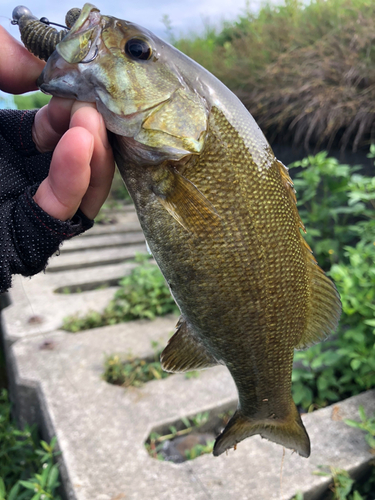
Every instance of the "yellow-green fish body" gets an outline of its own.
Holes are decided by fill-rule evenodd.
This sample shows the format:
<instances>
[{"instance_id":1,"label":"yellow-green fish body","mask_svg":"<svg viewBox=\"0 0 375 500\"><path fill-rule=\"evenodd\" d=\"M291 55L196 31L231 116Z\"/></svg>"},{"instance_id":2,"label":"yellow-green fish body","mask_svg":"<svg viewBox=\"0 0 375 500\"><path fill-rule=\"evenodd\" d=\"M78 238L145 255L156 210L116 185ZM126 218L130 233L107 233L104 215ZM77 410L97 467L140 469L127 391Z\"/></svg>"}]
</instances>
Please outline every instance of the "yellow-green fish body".
<instances>
[{"instance_id":1,"label":"yellow-green fish body","mask_svg":"<svg viewBox=\"0 0 375 500\"><path fill-rule=\"evenodd\" d=\"M163 367L170 371L186 371L222 364L227 366L237 386L239 397L239 408L215 443L214 454L218 455L248 436L257 434L297 451L302 457L310 454L309 439L291 396L291 374L294 349L308 346L324 338L336 328L340 313L340 301L334 286L317 265L299 230L303 227L298 215L293 187L286 168L277 160L255 121L241 103L223 84L193 61L143 28L99 13L92 5L86 4L71 32L57 47L40 79L40 86L44 91L57 95L95 101L113 135L112 141L118 166L133 200L148 244L181 311L176 333L162 354Z\"/></svg>"}]
</instances>

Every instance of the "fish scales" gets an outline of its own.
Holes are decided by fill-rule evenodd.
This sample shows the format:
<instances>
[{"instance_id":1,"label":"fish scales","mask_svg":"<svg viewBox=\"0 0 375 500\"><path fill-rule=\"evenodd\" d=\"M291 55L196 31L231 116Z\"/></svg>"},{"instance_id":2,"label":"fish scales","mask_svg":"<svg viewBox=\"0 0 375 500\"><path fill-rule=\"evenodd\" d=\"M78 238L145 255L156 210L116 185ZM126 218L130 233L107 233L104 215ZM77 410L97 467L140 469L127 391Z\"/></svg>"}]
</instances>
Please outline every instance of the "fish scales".
<instances>
[{"instance_id":1,"label":"fish scales","mask_svg":"<svg viewBox=\"0 0 375 500\"><path fill-rule=\"evenodd\" d=\"M283 187L277 165L260 170L249 155L246 140L240 137L222 113L213 107L210 118L205 148L191 168L187 164L183 174L213 203L221 219L219 225L203 229L198 235L187 231L177 222L170 220L170 216L155 199L146 204L136 201L149 199L149 193L144 188L144 173L135 165L131 168L129 159L122 165L125 152L117 158L125 183L129 176L138 180L133 184L127 183L135 200L142 227L153 254L161 268L184 317L188 318L195 332L215 357L229 368L238 388L242 408L256 417L258 411L276 416L281 403L285 407L290 403L291 367L294 347L304 328L306 305L308 293L306 265L293 209ZM226 339L225 352L221 347L224 334L228 329L237 333ZM200 301L199 297L209 297L209 315L206 301ZM250 372L244 373L242 366L252 368ZM280 385L278 380L288 380L288 384ZM262 404L262 399L268 399L268 405ZM261 378L257 368L262 365ZM277 363L278 358L289 362ZM228 185L233 186L230 192L226 189ZM289 337L285 338L284 332L288 332Z\"/></svg>"},{"instance_id":2,"label":"fish scales","mask_svg":"<svg viewBox=\"0 0 375 500\"><path fill-rule=\"evenodd\" d=\"M297 211L294 191L286 168L277 160L255 121L241 103L222 83L193 61L143 28L109 16L102 16L94 6L86 3L71 31L57 47L38 81L42 90L55 95L96 102L109 130L117 164L134 203L145 237L181 311L174 335L162 353L162 367L168 371L181 372L223 364L229 369L238 390L239 402L237 410L216 441L213 453L219 455L247 437L256 434L296 451L306 458L310 453L310 441L291 395L291 378L294 349L306 347L324 339L336 328L341 311L339 297L333 284L317 265L301 233L304 228Z\"/></svg>"}]
</instances>

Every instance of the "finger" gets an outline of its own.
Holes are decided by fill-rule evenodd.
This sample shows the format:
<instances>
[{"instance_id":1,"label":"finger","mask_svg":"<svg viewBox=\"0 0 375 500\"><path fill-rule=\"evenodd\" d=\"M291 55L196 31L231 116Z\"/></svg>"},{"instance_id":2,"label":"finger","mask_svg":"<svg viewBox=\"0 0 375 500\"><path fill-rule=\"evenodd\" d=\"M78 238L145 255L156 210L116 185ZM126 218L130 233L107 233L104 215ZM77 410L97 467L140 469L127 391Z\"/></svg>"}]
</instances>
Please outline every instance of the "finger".
<instances>
[{"instance_id":1,"label":"finger","mask_svg":"<svg viewBox=\"0 0 375 500\"><path fill-rule=\"evenodd\" d=\"M89 186L91 170L90 165L94 147L94 139L91 133L84 128L80 127L74 127L66 132L57 145L52 158L49 175L40 185L34 197L37 204L46 212L57 219L63 220L67 220L73 217L80 205L81 201Z\"/></svg>"},{"instance_id":2,"label":"finger","mask_svg":"<svg viewBox=\"0 0 375 500\"><path fill-rule=\"evenodd\" d=\"M65 99L56 97L52 97L51 101L45 106L38 111L35 117L32 132L33 140L38 150L43 153L53 150L62 136L67 130L69 127L71 111L73 104L75 101L71 99Z\"/></svg>"},{"instance_id":3,"label":"finger","mask_svg":"<svg viewBox=\"0 0 375 500\"><path fill-rule=\"evenodd\" d=\"M89 187L82 200L80 208L89 219L94 219L108 195L111 185L114 173L114 162L112 150L109 144L106 128L102 117L97 111L94 105L87 103L75 103L72 110L74 114L72 115L71 126L77 127L78 126L83 127L91 133L94 139L94 147L91 162L91 175Z\"/></svg>"},{"instance_id":4,"label":"finger","mask_svg":"<svg viewBox=\"0 0 375 500\"><path fill-rule=\"evenodd\" d=\"M37 90L36 81L38 77L41 73L45 65L45 63L30 53L0 25L0 89L9 93L18 94L29 91Z\"/></svg>"}]
</instances>

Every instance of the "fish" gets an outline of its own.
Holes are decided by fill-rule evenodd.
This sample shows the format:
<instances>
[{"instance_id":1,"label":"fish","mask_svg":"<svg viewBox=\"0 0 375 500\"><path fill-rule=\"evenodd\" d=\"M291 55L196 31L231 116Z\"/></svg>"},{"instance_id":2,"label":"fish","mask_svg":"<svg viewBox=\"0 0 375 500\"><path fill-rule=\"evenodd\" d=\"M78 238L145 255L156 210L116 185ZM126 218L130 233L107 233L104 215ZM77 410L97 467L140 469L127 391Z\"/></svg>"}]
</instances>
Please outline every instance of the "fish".
<instances>
[{"instance_id":1,"label":"fish","mask_svg":"<svg viewBox=\"0 0 375 500\"><path fill-rule=\"evenodd\" d=\"M218 365L226 366L237 387L238 408L215 442L213 453L217 457L246 438L257 434L264 438L297 452L303 457L310 456L310 440L291 394L291 379L294 350L306 348L325 339L336 329L341 311L340 299L335 286L318 265L302 234L305 229L298 213L294 188L287 169L276 157L256 122L240 101L224 84L198 64L146 29L131 22L104 15L93 4L85 4L69 32L57 45L38 80L38 85L43 92L57 96L95 102L106 123L118 168L132 198L148 245L181 312L174 334L161 355L162 368L170 373L204 369Z\"/></svg>"}]
</instances>

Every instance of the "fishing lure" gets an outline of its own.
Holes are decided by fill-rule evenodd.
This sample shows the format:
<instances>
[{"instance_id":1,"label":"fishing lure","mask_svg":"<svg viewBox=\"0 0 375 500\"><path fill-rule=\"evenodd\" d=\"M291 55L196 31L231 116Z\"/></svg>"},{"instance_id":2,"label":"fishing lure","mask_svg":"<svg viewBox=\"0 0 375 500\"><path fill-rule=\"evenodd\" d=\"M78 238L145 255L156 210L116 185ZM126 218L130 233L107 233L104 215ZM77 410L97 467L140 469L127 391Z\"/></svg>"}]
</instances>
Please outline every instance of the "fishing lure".
<instances>
[{"instance_id":1,"label":"fishing lure","mask_svg":"<svg viewBox=\"0 0 375 500\"><path fill-rule=\"evenodd\" d=\"M12 24L19 26L22 41L27 49L33 54L39 58L46 61L54 51L57 45L68 33L70 29L78 18L80 14L81 10L77 8L70 9L66 15L65 19L66 27L58 24L50 22L45 16L39 19L33 15L29 9L23 6L18 6L13 10L12 17ZM59 26L65 28L59 31L50 25Z\"/></svg>"}]
</instances>

